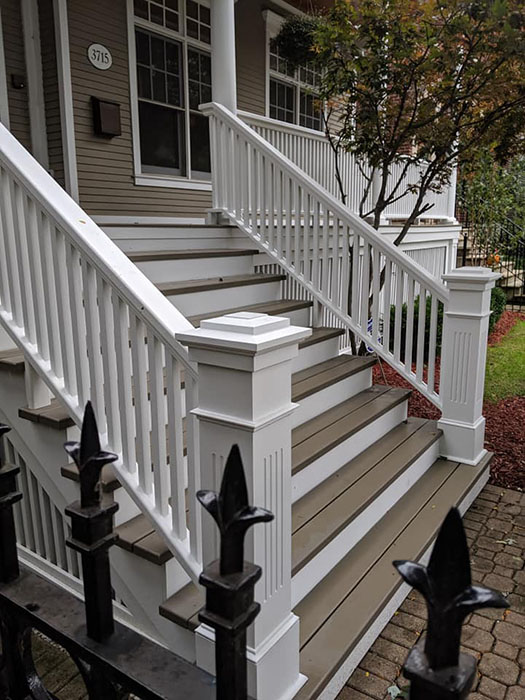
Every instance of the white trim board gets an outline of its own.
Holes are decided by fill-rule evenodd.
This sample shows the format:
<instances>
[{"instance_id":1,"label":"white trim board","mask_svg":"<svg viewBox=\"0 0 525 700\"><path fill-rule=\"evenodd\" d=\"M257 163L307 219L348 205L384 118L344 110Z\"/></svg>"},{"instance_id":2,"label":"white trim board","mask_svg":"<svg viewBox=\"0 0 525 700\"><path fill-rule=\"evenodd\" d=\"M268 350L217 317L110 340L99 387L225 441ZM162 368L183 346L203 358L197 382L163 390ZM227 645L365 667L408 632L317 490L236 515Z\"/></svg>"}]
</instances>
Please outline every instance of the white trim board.
<instances>
[{"instance_id":1,"label":"white trim board","mask_svg":"<svg viewBox=\"0 0 525 700\"><path fill-rule=\"evenodd\" d=\"M65 180L65 189L75 201L79 201L78 178L76 152L75 133L72 88L67 4L67 0L53 0L54 22L55 28L60 110Z\"/></svg>"},{"instance_id":2,"label":"white trim board","mask_svg":"<svg viewBox=\"0 0 525 700\"><path fill-rule=\"evenodd\" d=\"M0 7L0 122L9 129L10 125L7 85L7 80L4 45L1 11Z\"/></svg>"},{"instance_id":3,"label":"white trim board","mask_svg":"<svg viewBox=\"0 0 525 700\"><path fill-rule=\"evenodd\" d=\"M32 154L45 169L49 169L49 163L43 81L40 34L38 5L37 0L21 0L21 7L27 80Z\"/></svg>"},{"instance_id":4,"label":"white trim board","mask_svg":"<svg viewBox=\"0 0 525 700\"><path fill-rule=\"evenodd\" d=\"M185 225L206 226L206 218L173 217L149 216L101 215L95 215L91 217L99 226L103 225L108 226L146 226L150 225L157 226L180 226Z\"/></svg>"}]
</instances>

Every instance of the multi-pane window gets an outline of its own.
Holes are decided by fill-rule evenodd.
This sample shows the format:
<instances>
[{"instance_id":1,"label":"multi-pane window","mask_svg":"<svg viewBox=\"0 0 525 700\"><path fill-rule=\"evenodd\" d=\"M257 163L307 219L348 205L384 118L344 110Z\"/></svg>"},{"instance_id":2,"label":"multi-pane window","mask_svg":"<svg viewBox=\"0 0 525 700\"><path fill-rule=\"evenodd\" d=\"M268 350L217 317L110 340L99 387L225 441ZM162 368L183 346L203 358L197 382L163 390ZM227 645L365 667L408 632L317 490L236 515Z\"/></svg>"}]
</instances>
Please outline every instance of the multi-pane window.
<instances>
[{"instance_id":1,"label":"multi-pane window","mask_svg":"<svg viewBox=\"0 0 525 700\"><path fill-rule=\"evenodd\" d=\"M134 11L136 16L149 21L153 23L175 31L179 31L180 23L180 16L178 4L180 0L134 0Z\"/></svg>"},{"instance_id":2,"label":"multi-pane window","mask_svg":"<svg viewBox=\"0 0 525 700\"><path fill-rule=\"evenodd\" d=\"M211 16L209 8L192 0L186 0L186 21L187 35L204 43L211 44Z\"/></svg>"},{"instance_id":3,"label":"multi-pane window","mask_svg":"<svg viewBox=\"0 0 525 700\"><path fill-rule=\"evenodd\" d=\"M210 36L210 19L209 8L192 0L180 5L180 11L176 0L165 0L162 6L160 1L135 0L135 11L138 18L149 21L138 21L135 29L141 163L143 172L206 179L210 178L210 161L208 121L198 110L199 104L211 101L211 56L206 50L198 45L208 43ZM162 34L157 34L151 27L153 5L161 6L167 14L168 7L177 12L180 32L166 32L166 23ZM190 29L199 36L189 38ZM182 30L185 26L188 30L186 36ZM149 13L146 19L144 5Z\"/></svg>"},{"instance_id":4,"label":"multi-pane window","mask_svg":"<svg viewBox=\"0 0 525 700\"><path fill-rule=\"evenodd\" d=\"M293 85L273 79L270 80L270 118L291 123L296 123L296 90Z\"/></svg>"},{"instance_id":5,"label":"multi-pane window","mask_svg":"<svg viewBox=\"0 0 525 700\"><path fill-rule=\"evenodd\" d=\"M315 90L319 85L319 74L313 67L306 65L294 70L285 59L280 56L276 42L272 40L269 46L270 81L269 90L269 116L274 119L298 124L305 127L318 130L322 130L322 107Z\"/></svg>"}]
</instances>

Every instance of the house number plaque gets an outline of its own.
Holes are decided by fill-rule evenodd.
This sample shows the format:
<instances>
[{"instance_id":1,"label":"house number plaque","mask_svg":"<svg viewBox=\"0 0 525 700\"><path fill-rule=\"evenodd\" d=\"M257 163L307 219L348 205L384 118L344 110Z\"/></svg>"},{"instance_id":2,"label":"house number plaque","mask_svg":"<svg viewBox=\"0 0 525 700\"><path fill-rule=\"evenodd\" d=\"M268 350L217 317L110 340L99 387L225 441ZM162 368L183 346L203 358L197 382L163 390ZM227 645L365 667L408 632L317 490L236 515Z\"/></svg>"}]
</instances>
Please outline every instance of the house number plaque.
<instances>
[{"instance_id":1,"label":"house number plaque","mask_svg":"<svg viewBox=\"0 0 525 700\"><path fill-rule=\"evenodd\" d=\"M103 44L93 43L88 48L88 58L91 64L96 68L100 70L108 70L112 64L112 56L110 51Z\"/></svg>"}]
</instances>

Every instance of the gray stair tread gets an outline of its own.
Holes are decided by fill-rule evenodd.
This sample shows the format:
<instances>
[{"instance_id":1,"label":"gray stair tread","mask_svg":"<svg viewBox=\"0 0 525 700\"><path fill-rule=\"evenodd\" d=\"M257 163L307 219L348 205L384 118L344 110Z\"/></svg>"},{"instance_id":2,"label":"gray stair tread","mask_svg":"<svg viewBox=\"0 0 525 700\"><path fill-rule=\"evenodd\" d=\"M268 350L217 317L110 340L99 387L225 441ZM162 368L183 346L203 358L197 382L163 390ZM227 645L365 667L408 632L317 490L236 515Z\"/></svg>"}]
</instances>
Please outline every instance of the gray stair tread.
<instances>
[{"instance_id":1,"label":"gray stair tread","mask_svg":"<svg viewBox=\"0 0 525 700\"><path fill-rule=\"evenodd\" d=\"M40 408L35 409L27 408L20 408L18 412L20 417L28 420L60 430L73 426L74 422L71 418L66 410L56 399L52 399L50 405Z\"/></svg>"},{"instance_id":2,"label":"gray stair tread","mask_svg":"<svg viewBox=\"0 0 525 700\"><path fill-rule=\"evenodd\" d=\"M375 357L370 356L366 357L362 357L343 354L295 373L292 375L292 401L299 401L304 398L360 371L373 366L376 362Z\"/></svg>"},{"instance_id":3,"label":"gray stair tread","mask_svg":"<svg viewBox=\"0 0 525 700\"><path fill-rule=\"evenodd\" d=\"M105 465L102 469L100 478L100 482L102 487L102 491L106 493L111 493L122 486L116 476L112 466L110 465ZM78 469L75 464L70 463L61 467L61 475L66 478L76 482L80 482Z\"/></svg>"},{"instance_id":4,"label":"gray stair tread","mask_svg":"<svg viewBox=\"0 0 525 700\"><path fill-rule=\"evenodd\" d=\"M313 305L311 301L281 300L260 303L226 309L200 315L189 317L187 318L195 327L199 326L202 320L218 317L228 314L239 312L250 311L256 313L265 313L271 315L277 315L305 308L309 308Z\"/></svg>"},{"instance_id":5,"label":"gray stair tread","mask_svg":"<svg viewBox=\"0 0 525 700\"><path fill-rule=\"evenodd\" d=\"M293 514L294 530L292 541L292 574L294 575L314 557L334 538L347 527L419 457L442 435L435 422L413 418L409 423L400 425L387 435L335 473L311 492L295 505ZM333 496L337 487L340 493Z\"/></svg>"},{"instance_id":6,"label":"gray stair tread","mask_svg":"<svg viewBox=\"0 0 525 700\"><path fill-rule=\"evenodd\" d=\"M276 282L285 279L285 275L279 274L244 274L201 279L195 279L171 282L156 283L157 288L165 295L172 295L183 294L236 287L246 286Z\"/></svg>"},{"instance_id":7,"label":"gray stair tread","mask_svg":"<svg viewBox=\"0 0 525 700\"><path fill-rule=\"evenodd\" d=\"M369 423L378 418L386 412L403 401L407 400L411 392L406 389L391 388L383 386L372 386L340 404L328 410L311 420L299 426L292 431L292 472L296 473Z\"/></svg>"},{"instance_id":8,"label":"gray stair tread","mask_svg":"<svg viewBox=\"0 0 525 700\"><path fill-rule=\"evenodd\" d=\"M140 514L131 519L125 523L115 528L115 532L118 536L117 545L129 551L133 551L134 545L142 539L155 531L153 527L144 515Z\"/></svg>"},{"instance_id":9,"label":"gray stair tread","mask_svg":"<svg viewBox=\"0 0 525 700\"><path fill-rule=\"evenodd\" d=\"M23 352L16 348L0 352L0 369L5 369L20 373L24 372L25 366L25 361Z\"/></svg>"},{"instance_id":10,"label":"gray stair tread","mask_svg":"<svg viewBox=\"0 0 525 700\"><path fill-rule=\"evenodd\" d=\"M198 613L205 603L205 594L202 588L191 582L175 594L168 599L159 607L159 611L162 616L186 628L195 629L198 625Z\"/></svg>"},{"instance_id":11,"label":"gray stair tread","mask_svg":"<svg viewBox=\"0 0 525 700\"><path fill-rule=\"evenodd\" d=\"M298 694L295 700L312 700L316 698L367 631L384 607L399 589L401 580L391 563L397 559L419 560L432 543L443 520L451 505L457 505L486 473L491 456L490 454L476 467L439 459L416 484L332 571L294 610L300 618L301 653L300 658L301 670L309 679Z\"/></svg>"},{"instance_id":12,"label":"gray stair tread","mask_svg":"<svg viewBox=\"0 0 525 700\"><path fill-rule=\"evenodd\" d=\"M128 258L136 263L141 262L163 260L198 259L203 258L236 257L243 256L249 256L257 254L259 250L251 249L235 249L220 248L216 249L197 249L146 251L135 251L127 253Z\"/></svg>"},{"instance_id":13,"label":"gray stair tread","mask_svg":"<svg viewBox=\"0 0 525 700\"><path fill-rule=\"evenodd\" d=\"M124 549L133 553L156 564L162 564L173 557L164 540L154 529L150 522L144 515L141 514L114 529L118 536L117 545Z\"/></svg>"},{"instance_id":14,"label":"gray stair tread","mask_svg":"<svg viewBox=\"0 0 525 700\"><path fill-rule=\"evenodd\" d=\"M322 519L324 511L328 516L328 506L343 496L346 490L373 466L380 464L391 453L426 425L435 426L433 422L417 418L413 418L397 427L363 453L292 506L292 561L297 560L299 547L304 547L304 542L301 542L301 531L320 515ZM204 604L204 591L193 583L189 583L160 606L160 614L179 625L193 629L199 624L197 614ZM353 506L359 508L361 504L359 503ZM346 511L347 515L353 511Z\"/></svg>"},{"instance_id":15,"label":"gray stair tread","mask_svg":"<svg viewBox=\"0 0 525 700\"><path fill-rule=\"evenodd\" d=\"M136 542L133 546L133 552L139 556L157 565L162 565L173 557L173 555L166 545L164 539L157 532L153 532Z\"/></svg>"},{"instance_id":16,"label":"gray stair tread","mask_svg":"<svg viewBox=\"0 0 525 700\"><path fill-rule=\"evenodd\" d=\"M311 345L343 335L345 333L344 329L328 327L318 327L312 329L312 334L308 337L300 341L299 348L305 348Z\"/></svg>"}]
</instances>

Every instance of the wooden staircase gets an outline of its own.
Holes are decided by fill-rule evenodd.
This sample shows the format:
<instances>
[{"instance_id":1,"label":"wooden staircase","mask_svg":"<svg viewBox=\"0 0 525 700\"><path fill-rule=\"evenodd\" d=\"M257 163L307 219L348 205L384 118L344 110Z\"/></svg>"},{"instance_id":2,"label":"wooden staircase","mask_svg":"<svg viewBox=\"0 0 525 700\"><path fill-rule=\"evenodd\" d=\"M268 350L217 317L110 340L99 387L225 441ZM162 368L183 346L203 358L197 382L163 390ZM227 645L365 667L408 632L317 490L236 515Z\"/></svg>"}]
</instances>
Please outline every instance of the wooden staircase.
<instances>
[{"instance_id":1,"label":"wooden staircase","mask_svg":"<svg viewBox=\"0 0 525 700\"><path fill-rule=\"evenodd\" d=\"M309 678L298 698L332 697L354 668L407 591L390 563L396 556L418 559L427 551L448 508L453 504L465 509L488 478L488 458L475 468L439 459L440 431L433 421L407 417L408 390L372 385L372 368L376 361L375 356L359 357L338 353L338 340L343 331L336 328L314 328L311 336L301 342L292 381L292 400L297 403L292 440L292 483L294 503L292 513L292 587L295 610L301 621L301 671ZM203 319L243 310L286 316L296 325L311 326L311 302L282 298L282 275L253 274L263 256L252 250L211 249L144 252L135 252L129 256L197 327ZM120 547L161 567L172 555L142 514L119 527ZM204 592L191 582L160 604L160 615L188 630L196 630ZM185 265L190 265L191 279L184 279Z\"/></svg>"},{"instance_id":2,"label":"wooden staircase","mask_svg":"<svg viewBox=\"0 0 525 700\"><path fill-rule=\"evenodd\" d=\"M311 336L300 343L292 380L292 400L297 403L292 440L292 592L294 611L300 617L301 672L309 678L297 698L334 697L407 592L390 563L395 557L421 559L431 544L441 521L452 504L465 510L488 478L488 457L477 468L439 459L440 432L434 421L406 417L410 391L371 384L375 356L358 357L339 353L340 328L314 328ZM202 250L136 251L128 255L197 327L203 319L243 310L288 317L294 325L311 326L311 302L282 298L282 275L255 274L254 268L263 257L255 250L218 248ZM151 571L164 572L173 558L165 542L143 514L134 514L117 527L118 545L130 571L140 560L146 580ZM191 658L191 641L203 602L203 590L190 582L158 602L160 615L183 632L186 649L177 649ZM54 401L40 410L20 407L19 417L63 434L73 423L65 410ZM8 350L0 355L0 371L23 373L23 353ZM102 489L108 499L123 491L111 467L106 467L102 476ZM61 474L72 482L79 481L75 468L69 464L62 464Z\"/></svg>"}]
</instances>

